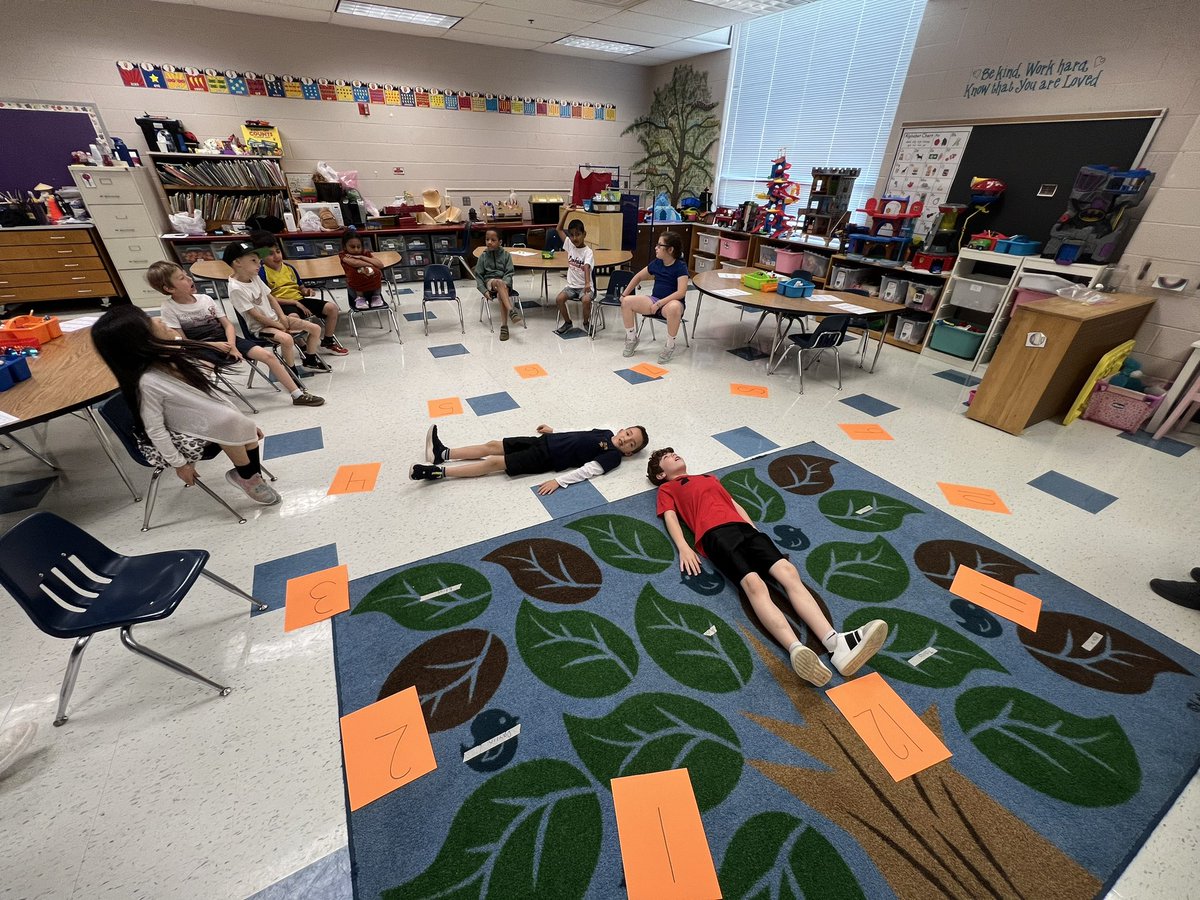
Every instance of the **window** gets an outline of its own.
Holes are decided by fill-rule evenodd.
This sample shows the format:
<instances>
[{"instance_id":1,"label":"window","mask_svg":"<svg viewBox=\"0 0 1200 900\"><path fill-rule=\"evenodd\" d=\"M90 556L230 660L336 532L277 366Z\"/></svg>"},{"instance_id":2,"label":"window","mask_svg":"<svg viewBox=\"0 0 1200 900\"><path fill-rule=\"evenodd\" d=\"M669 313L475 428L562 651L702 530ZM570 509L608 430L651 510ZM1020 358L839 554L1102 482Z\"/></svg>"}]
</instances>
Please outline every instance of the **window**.
<instances>
[{"instance_id":1,"label":"window","mask_svg":"<svg viewBox=\"0 0 1200 900\"><path fill-rule=\"evenodd\" d=\"M724 118L717 184L717 203L731 207L763 193L771 162L785 147L792 177L804 187L800 204L806 204L813 166L860 167L849 209L858 209L872 196L926 0L818 0L787 12L751 21L735 28L729 94Z\"/></svg>"}]
</instances>

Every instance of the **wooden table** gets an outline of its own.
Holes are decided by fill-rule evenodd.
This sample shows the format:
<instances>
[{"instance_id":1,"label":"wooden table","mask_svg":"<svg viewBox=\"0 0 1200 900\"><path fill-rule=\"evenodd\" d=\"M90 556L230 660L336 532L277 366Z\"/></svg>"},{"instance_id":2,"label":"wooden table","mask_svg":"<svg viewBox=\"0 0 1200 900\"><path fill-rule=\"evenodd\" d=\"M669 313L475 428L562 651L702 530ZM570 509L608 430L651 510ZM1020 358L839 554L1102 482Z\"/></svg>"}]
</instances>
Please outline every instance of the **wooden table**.
<instances>
[{"instance_id":1,"label":"wooden table","mask_svg":"<svg viewBox=\"0 0 1200 900\"><path fill-rule=\"evenodd\" d=\"M1115 293L1107 295L1111 302L1089 305L1057 297L1017 306L967 412L967 417L1016 435L1034 423L1066 414L1100 358L1118 345L1134 337L1156 300L1152 297ZM1026 346L1028 335L1044 335L1034 341L1042 346Z\"/></svg>"},{"instance_id":2,"label":"wooden table","mask_svg":"<svg viewBox=\"0 0 1200 900\"><path fill-rule=\"evenodd\" d=\"M772 357L783 337L781 324L784 315L800 316L857 315L890 318L906 310L906 306L885 301L878 298L831 290L816 290L817 294L837 297L839 301L869 309L870 313L847 313L843 310L832 308L833 304L815 301L810 298L787 298L775 292L763 292L744 287L740 279L721 278L719 273L760 273L760 269L727 266L719 271L708 271L697 274L691 282L703 296L708 295L723 301L760 310L765 314L774 314L776 318L776 336L772 349ZM887 333L888 327L886 321L869 371L873 372L883 343L882 336ZM715 292L733 288L746 291L746 296L725 297ZM693 336L699 312L698 302L693 317ZM864 332L863 339L868 339Z\"/></svg>"},{"instance_id":3,"label":"wooden table","mask_svg":"<svg viewBox=\"0 0 1200 900\"><path fill-rule=\"evenodd\" d=\"M568 257L566 251L556 251L551 258L543 258L540 251L523 248L503 247L512 256L514 267L541 270L543 286L542 300L548 299L548 272L554 270L565 270L568 266ZM593 275L597 269L611 268L626 263L632 259L632 253L624 250L602 250L593 250ZM478 247L473 253L475 259L479 258L487 247ZM527 253L531 255L517 255Z\"/></svg>"},{"instance_id":4,"label":"wooden table","mask_svg":"<svg viewBox=\"0 0 1200 900\"><path fill-rule=\"evenodd\" d=\"M29 359L32 378L17 384L9 390L0 394L0 410L17 420L0 425L0 434L6 434L31 455L57 471L58 467L11 433L44 422L66 414L80 412L91 425L102 448L120 475L136 501L141 499L118 461L92 406L117 390L116 380L95 349L91 339L91 329L87 328L66 334L43 345L39 357Z\"/></svg>"}]
</instances>

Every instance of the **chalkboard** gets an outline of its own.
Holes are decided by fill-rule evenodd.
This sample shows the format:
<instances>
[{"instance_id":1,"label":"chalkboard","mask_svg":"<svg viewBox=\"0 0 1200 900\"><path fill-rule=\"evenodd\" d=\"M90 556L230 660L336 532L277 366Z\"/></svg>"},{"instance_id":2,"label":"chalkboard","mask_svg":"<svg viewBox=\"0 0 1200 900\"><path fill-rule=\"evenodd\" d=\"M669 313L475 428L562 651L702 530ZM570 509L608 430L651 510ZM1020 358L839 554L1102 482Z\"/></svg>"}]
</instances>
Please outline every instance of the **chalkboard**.
<instances>
[{"instance_id":1,"label":"chalkboard","mask_svg":"<svg viewBox=\"0 0 1200 900\"><path fill-rule=\"evenodd\" d=\"M997 178L1008 184L1002 199L990 212L973 216L967 230L974 232L988 229L1009 235L1024 234L1041 243L1048 238L1051 227L1064 211L1076 174L1083 165L1098 164L1133 169L1157 117L1147 117L974 125L949 193L949 202L969 202L971 177L978 176ZM1038 197L1039 188L1045 184L1058 185L1053 197Z\"/></svg>"},{"instance_id":2,"label":"chalkboard","mask_svg":"<svg viewBox=\"0 0 1200 900\"><path fill-rule=\"evenodd\" d=\"M97 139L97 121L92 110L79 104L60 104L56 110L53 104L28 104L32 109L0 100L0 135L10 136L0 141L0 189L22 196L37 184L43 182L55 188L75 185L68 168L73 150L86 150Z\"/></svg>"}]
</instances>

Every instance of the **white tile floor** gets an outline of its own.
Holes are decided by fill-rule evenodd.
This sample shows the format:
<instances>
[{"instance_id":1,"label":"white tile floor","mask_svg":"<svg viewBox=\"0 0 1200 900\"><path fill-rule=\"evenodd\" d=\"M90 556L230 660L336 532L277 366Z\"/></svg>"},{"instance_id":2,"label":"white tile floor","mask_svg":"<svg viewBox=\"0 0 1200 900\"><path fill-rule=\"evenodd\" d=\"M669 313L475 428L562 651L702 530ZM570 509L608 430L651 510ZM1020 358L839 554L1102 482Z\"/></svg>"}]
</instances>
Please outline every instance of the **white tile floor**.
<instances>
[{"instance_id":1,"label":"white tile floor","mask_svg":"<svg viewBox=\"0 0 1200 900\"><path fill-rule=\"evenodd\" d=\"M294 409L279 395L256 387L257 421L270 434L321 425L325 449L274 460L283 505L265 510L230 497L251 521L243 525L166 475L151 533L139 533L141 515L81 421L67 417L25 435L59 460L64 472L40 507L66 515L121 552L195 546L212 550L212 570L250 588L254 564L332 542L354 578L548 519L529 487L540 479L489 478L431 485L408 481L408 466L420 458L429 398L510 392L521 408L484 417L466 414L437 420L451 444L530 432L542 422L561 427L645 424L653 447L672 444L697 472L738 460L710 435L746 425L785 447L814 439L1200 652L1200 614L1157 599L1145 585L1150 577L1182 578L1198 563L1195 510L1200 508L1200 451L1178 458L1116 438L1113 431L1092 423L1038 424L1019 439L963 418L966 388L932 376L943 367L894 348L885 348L874 376L846 365L844 391L835 390L831 364L817 367L799 396L793 366L768 379L763 362L748 363L725 352L750 332L731 306L705 301L699 339L678 354L661 382L629 386L612 371L656 358L658 345L646 343L633 360L622 360L619 320L595 342L555 338L553 315L537 314L505 344L476 321L477 299L466 301L467 335L443 306L426 339L417 323L401 322L404 343L365 328L364 352L330 360L335 372L312 379L310 387L330 401L323 409ZM87 652L67 725L50 727L69 644L40 634L12 601L0 602L0 727L31 718L42 725L32 750L0 783L0 898L243 898L345 845L346 833L329 624L284 635L281 612L250 618L243 602L202 582L171 619L142 628L145 642L236 688L225 700L129 654L112 634L97 637ZM1121 898L1198 897L1194 878L1200 832L1200 788L1194 780L1116 887ZM1121 498L1093 516L1026 485L1052 469ZM862 392L901 408L880 420L895 442L851 442L836 424L872 420L837 401ZM938 479L982 485L998 490L1014 513L1003 516L949 507L936 485ZM334 497L324 493L338 464L379 461L384 464L375 493ZM643 455L594 483L605 497L614 500L646 489ZM45 476L46 470L16 449L0 453L0 480L11 483ZM769 400L730 396L733 381L770 385ZM435 360L428 347L462 342L470 354ZM215 489L229 497L219 460L201 469ZM522 380L512 367L540 362L550 377ZM412 293L403 297L403 312L420 308ZM148 473L126 464L139 486ZM20 519L21 513L0 517L0 529ZM538 292L521 277L526 299Z\"/></svg>"}]
</instances>

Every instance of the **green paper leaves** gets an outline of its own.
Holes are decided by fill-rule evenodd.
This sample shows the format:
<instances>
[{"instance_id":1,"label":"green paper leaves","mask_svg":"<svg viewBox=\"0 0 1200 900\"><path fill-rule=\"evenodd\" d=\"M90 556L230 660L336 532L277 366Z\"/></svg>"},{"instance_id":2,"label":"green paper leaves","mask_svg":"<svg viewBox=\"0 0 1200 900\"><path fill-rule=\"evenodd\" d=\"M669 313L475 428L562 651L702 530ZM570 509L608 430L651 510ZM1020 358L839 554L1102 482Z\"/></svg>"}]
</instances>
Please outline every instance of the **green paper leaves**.
<instances>
[{"instance_id":1,"label":"green paper leaves","mask_svg":"<svg viewBox=\"0 0 1200 900\"><path fill-rule=\"evenodd\" d=\"M721 479L721 483L737 503L741 505L753 521L769 523L783 519L785 506L783 499L777 491L758 478L753 469L743 469L732 472Z\"/></svg>"},{"instance_id":2,"label":"green paper leaves","mask_svg":"<svg viewBox=\"0 0 1200 900\"><path fill-rule=\"evenodd\" d=\"M740 743L735 732L723 716L705 704L684 696L661 693L646 693L629 698L606 716L594 720L564 714L564 723L573 747L597 781L607 786L613 778L681 768L689 769L699 809L704 811L718 805L734 789L740 777L743 761Z\"/></svg>"},{"instance_id":3,"label":"green paper leaves","mask_svg":"<svg viewBox=\"0 0 1200 900\"><path fill-rule=\"evenodd\" d=\"M960 727L980 752L1015 779L1048 796L1083 807L1115 806L1130 799L1141 787L1141 772L1137 757L1124 731L1113 715L1089 719L1072 714L1037 696L1010 687L982 687L968 690L956 701L955 712Z\"/></svg>"},{"instance_id":4,"label":"green paper leaves","mask_svg":"<svg viewBox=\"0 0 1200 900\"><path fill-rule=\"evenodd\" d=\"M418 630L438 630L458 626L473 619L486 609L492 598L492 588L487 578L472 568L456 563L441 562L415 566L391 576L371 590L353 610L353 615L369 612L383 612L402 626ZM460 586L447 593L439 593L456 585Z\"/></svg>"},{"instance_id":5,"label":"green paper leaves","mask_svg":"<svg viewBox=\"0 0 1200 900\"><path fill-rule=\"evenodd\" d=\"M753 671L753 663L749 651L741 637L718 615L702 607L668 600L647 583L639 596L635 610L635 626L642 644L656 663L681 684L701 691L728 692L737 690L747 684ZM710 628L716 630L712 638L704 635Z\"/></svg>"},{"instance_id":6,"label":"green paper leaves","mask_svg":"<svg viewBox=\"0 0 1200 900\"><path fill-rule=\"evenodd\" d=\"M997 660L947 625L917 614L898 609L868 608L858 610L845 620L842 630L853 630L873 619L884 619L889 625L888 641L871 660L870 665L887 678L930 687L946 688L960 684L972 671L984 669L1007 673ZM920 663L919 667L910 666L906 660L927 647L936 647L937 653Z\"/></svg>"},{"instance_id":7,"label":"green paper leaves","mask_svg":"<svg viewBox=\"0 0 1200 900\"><path fill-rule=\"evenodd\" d=\"M565 526L580 533L588 540L591 550L603 561L623 570L644 575L656 574L671 566L675 558L674 547L661 529L647 522L627 516L605 514L579 519Z\"/></svg>"},{"instance_id":8,"label":"green paper leaves","mask_svg":"<svg viewBox=\"0 0 1200 900\"><path fill-rule=\"evenodd\" d=\"M566 761L543 759L519 764L491 778L461 805L450 827L450 831L433 863L417 878L381 893L383 900L410 900L417 897L476 898L493 896L518 897L527 900L567 900L584 897L592 878L600 852L602 833L599 799L585 775Z\"/></svg>"},{"instance_id":9,"label":"green paper leaves","mask_svg":"<svg viewBox=\"0 0 1200 900\"><path fill-rule=\"evenodd\" d=\"M843 490L824 493L817 504L821 512L831 522L851 530L869 532L890 531L900 527L906 515L922 513L919 509L905 502L871 492L858 490Z\"/></svg>"},{"instance_id":10,"label":"green paper leaves","mask_svg":"<svg viewBox=\"0 0 1200 900\"><path fill-rule=\"evenodd\" d=\"M812 550L806 560L807 571L822 587L847 599L863 602L888 602L901 595L909 585L909 572L906 562L884 538L878 537L866 545L843 542L829 542Z\"/></svg>"},{"instance_id":11,"label":"green paper leaves","mask_svg":"<svg viewBox=\"0 0 1200 900\"><path fill-rule=\"evenodd\" d=\"M601 697L619 692L631 682L638 669L639 656L633 641L612 622L592 612L581 610L546 613L525 599L516 619L516 639L518 648L525 663L542 682L569 696L583 698Z\"/></svg>"},{"instance_id":12,"label":"green paper leaves","mask_svg":"<svg viewBox=\"0 0 1200 900\"><path fill-rule=\"evenodd\" d=\"M726 852L718 876L725 900L803 900L808 897L823 900L861 900L865 896L851 871L828 840L797 817L783 812L764 812L751 817L736 832Z\"/></svg>"}]
</instances>

